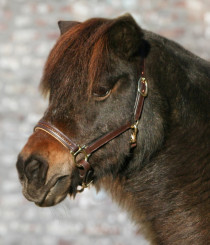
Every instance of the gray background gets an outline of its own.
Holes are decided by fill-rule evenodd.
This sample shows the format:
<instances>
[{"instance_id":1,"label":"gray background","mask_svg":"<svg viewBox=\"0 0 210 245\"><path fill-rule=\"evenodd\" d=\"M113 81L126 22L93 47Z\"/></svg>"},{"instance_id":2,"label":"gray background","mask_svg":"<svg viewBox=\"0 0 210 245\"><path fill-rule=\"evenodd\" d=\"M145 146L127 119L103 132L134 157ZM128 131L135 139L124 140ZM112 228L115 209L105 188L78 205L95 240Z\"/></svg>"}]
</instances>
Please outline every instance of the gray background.
<instances>
[{"instance_id":1,"label":"gray background","mask_svg":"<svg viewBox=\"0 0 210 245\"><path fill-rule=\"evenodd\" d=\"M104 192L96 194L93 188L77 196L76 200L67 200L59 205L49 208L39 208L23 198L15 167L17 155L31 133L34 125L38 121L46 107L46 103L40 95L37 89L45 60L58 35L57 20L77 20L81 21L91 17L115 17L126 12L131 12L139 24L143 27L172 39L178 42L201 57L210 60L210 52L209 48L210 38L210 0L125 0L121 1L117 0L91 0L87 1L63 0L32 1L28 0L0 0L0 245L67 245L100 244L127 245L148 244L137 231L135 226L129 220L125 213L118 208Z\"/></svg>"}]
</instances>

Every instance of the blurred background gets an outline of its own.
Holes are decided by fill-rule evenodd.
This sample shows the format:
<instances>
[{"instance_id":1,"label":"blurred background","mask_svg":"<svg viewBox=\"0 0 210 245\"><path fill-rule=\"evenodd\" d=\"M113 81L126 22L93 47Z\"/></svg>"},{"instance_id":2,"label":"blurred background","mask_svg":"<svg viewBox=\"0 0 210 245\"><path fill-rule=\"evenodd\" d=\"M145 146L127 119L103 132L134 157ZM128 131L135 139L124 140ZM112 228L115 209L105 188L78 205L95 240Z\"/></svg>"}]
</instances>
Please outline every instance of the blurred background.
<instances>
[{"instance_id":1,"label":"blurred background","mask_svg":"<svg viewBox=\"0 0 210 245\"><path fill-rule=\"evenodd\" d=\"M205 59L210 60L210 0L204 0L113 0L90 0L86 1L78 0L48 0L44 1L36 0L0 0L0 245L88 245L92 244L109 245L144 245L148 244L124 212L119 209L104 192L96 193L93 188L77 196L75 201L67 199L62 203L52 208L40 208L24 199L18 179L15 166L17 155L31 133L35 124L41 117L48 103L39 95L38 87L44 63L49 52L59 35L57 20L77 20L82 21L91 17L115 17L129 11L141 26L178 42L188 49Z\"/></svg>"}]
</instances>

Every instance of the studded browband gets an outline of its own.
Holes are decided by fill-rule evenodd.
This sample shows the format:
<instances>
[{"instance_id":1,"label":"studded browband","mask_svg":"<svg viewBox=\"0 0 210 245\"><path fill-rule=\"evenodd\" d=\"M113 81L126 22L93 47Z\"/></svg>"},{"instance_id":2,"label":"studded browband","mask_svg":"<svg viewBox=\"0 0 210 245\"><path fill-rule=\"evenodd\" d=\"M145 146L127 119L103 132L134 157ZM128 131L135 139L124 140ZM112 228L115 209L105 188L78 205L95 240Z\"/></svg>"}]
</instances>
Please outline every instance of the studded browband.
<instances>
[{"instance_id":1,"label":"studded browband","mask_svg":"<svg viewBox=\"0 0 210 245\"><path fill-rule=\"evenodd\" d=\"M57 128L55 126L48 122L41 120L37 124L34 129L34 131L40 130L44 131L53 137L69 150L73 157L75 164L79 171L79 175L82 183L80 187L78 187L77 192L81 192L93 182L93 177L94 171L90 164L88 160L92 153L94 152L104 145L120 135L130 129L132 130L131 138L130 143L132 148L136 146L137 142L138 125L141 115L143 108L144 100L147 95L148 91L147 82L144 76L144 67L139 80L134 108L134 117L131 122L129 122L119 128L108 133L104 135L85 145L81 146L74 142Z\"/></svg>"}]
</instances>

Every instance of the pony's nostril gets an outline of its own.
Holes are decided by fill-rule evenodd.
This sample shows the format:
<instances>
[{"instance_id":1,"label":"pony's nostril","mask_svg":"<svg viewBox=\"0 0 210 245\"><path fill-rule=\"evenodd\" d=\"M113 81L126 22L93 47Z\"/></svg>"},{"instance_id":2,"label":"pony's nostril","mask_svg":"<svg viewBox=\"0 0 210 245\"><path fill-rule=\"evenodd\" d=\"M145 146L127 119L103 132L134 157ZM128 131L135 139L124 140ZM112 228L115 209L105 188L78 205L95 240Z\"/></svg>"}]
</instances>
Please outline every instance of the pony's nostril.
<instances>
[{"instance_id":1,"label":"pony's nostril","mask_svg":"<svg viewBox=\"0 0 210 245\"><path fill-rule=\"evenodd\" d=\"M45 163L35 159L34 159L27 163L27 164L25 168L25 173L26 177L30 180L37 179L43 180L45 178L47 170L47 167Z\"/></svg>"},{"instance_id":2,"label":"pony's nostril","mask_svg":"<svg viewBox=\"0 0 210 245\"><path fill-rule=\"evenodd\" d=\"M38 161L34 159L35 160L30 161L26 166L25 171L25 175L26 173L27 178L31 179L32 178L37 178L39 173L40 165L41 163Z\"/></svg>"}]
</instances>

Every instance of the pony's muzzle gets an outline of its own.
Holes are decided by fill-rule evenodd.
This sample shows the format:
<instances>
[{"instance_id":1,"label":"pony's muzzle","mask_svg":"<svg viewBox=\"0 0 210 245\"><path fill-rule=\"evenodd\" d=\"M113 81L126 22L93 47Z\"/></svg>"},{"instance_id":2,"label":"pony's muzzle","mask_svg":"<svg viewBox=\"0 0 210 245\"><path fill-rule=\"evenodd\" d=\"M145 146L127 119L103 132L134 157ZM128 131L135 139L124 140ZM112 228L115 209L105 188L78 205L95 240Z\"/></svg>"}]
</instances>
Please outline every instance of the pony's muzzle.
<instances>
[{"instance_id":1,"label":"pony's muzzle","mask_svg":"<svg viewBox=\"0 0 210 245\"><path fill-rule=\"evenodd\" d=\"M20 181L22 185L22 190L23 194L28 200L33 202L40 206L51 206L56 204L64 199L68 195L71 182L71 178L72 172L75 167L73 164L73 158L67 149L60 144L53 138L41 130L33 133L19 155L16 165Z\"/></svg>"}]
</instances>

